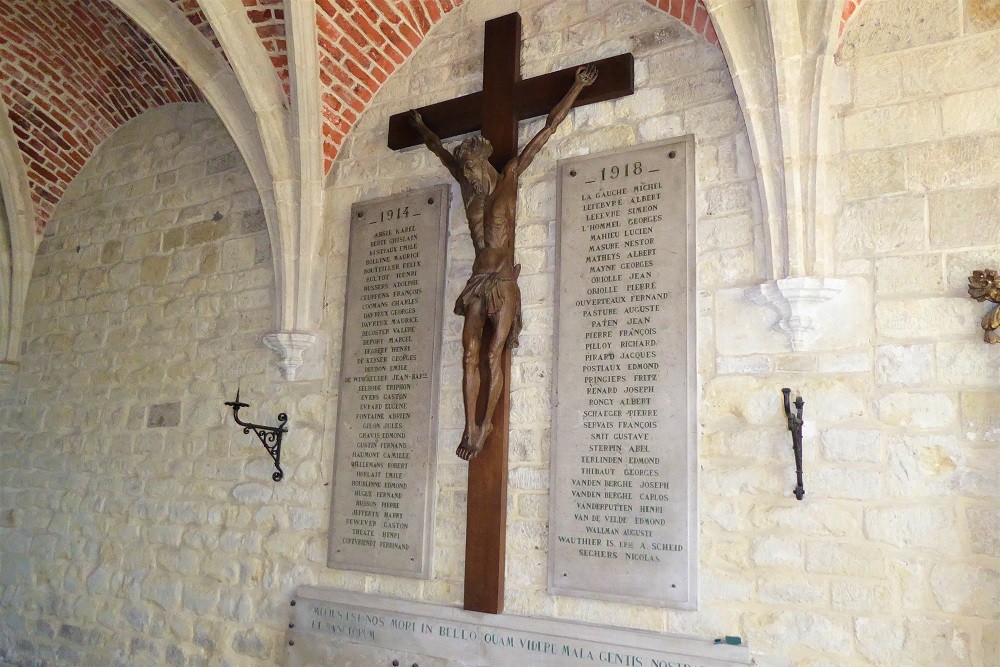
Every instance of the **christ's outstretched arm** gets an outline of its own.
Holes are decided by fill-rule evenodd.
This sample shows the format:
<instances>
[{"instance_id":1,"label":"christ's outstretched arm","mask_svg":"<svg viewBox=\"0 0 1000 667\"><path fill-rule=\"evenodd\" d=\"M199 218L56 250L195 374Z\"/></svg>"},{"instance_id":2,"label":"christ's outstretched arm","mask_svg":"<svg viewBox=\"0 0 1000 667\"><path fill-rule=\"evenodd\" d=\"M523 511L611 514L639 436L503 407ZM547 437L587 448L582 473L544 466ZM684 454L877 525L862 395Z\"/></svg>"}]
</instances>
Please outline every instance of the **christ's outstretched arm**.
<instances>
[{"instance_id":1,"label":"christ's outstretched arm","mask_svg":"<svg viewBox=\"0 0 1000 667\"><path fill-rule=\"evenodd\" d=\"M518 175L524 172L567 115L583 88L590 85L596 80L598 73L596 66L590 65L577 69L575 82L560 102L552 109L547 118L545 126L529 141L518 157L512 161L516 166Z\"/></svg>"},{"instance_id":2,"label":"christ's outstretched arm","mask_svg":"<svg viewBox=\"0 0 1000 667\"><path fill-rule=\"evenodd\" d=\"M410 110L410 120L414 127L418 130L427 146L440 160L456 180L462 183L462 175L460 167L454 156L447 150L443 146L439 137L424 124L421 114L415 110Z\"/></svg>"}]
</instances>

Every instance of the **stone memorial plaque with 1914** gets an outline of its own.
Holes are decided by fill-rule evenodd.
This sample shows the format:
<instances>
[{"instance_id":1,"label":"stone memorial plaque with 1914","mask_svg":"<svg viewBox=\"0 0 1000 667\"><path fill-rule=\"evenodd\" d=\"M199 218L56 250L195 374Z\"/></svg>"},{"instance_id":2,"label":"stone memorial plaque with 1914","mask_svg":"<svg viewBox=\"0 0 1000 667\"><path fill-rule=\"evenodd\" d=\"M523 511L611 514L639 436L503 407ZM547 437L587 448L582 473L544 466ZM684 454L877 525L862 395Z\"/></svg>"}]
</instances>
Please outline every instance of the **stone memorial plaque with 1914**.
<instances>
[{"instance_id":1,"label":"stone memorial plaque with 1914","mask_svg":"<svg viewBox=\"0 0 1000 667\"><path fill-rule=\"evenodd\" d=\"M561 161L559 167L558 316L552 475L549 586L552 593L651 603L685 609L697 607L697 560L694 260L693 139L684 138Z\"/></svg>"},{"instance_id":2,"label":"stone memorial plaque with 1914","mask_svg":"<svg viewBox=\"0 0 1000 667\"><path fill-rule=\"evenodd\" d=\"M353 205L348 272L328 562L331 567L424 577L429 576L432 517L434 503L439 361L442 326L449 188L444 185Z\"/></svg>"}]
</instances>

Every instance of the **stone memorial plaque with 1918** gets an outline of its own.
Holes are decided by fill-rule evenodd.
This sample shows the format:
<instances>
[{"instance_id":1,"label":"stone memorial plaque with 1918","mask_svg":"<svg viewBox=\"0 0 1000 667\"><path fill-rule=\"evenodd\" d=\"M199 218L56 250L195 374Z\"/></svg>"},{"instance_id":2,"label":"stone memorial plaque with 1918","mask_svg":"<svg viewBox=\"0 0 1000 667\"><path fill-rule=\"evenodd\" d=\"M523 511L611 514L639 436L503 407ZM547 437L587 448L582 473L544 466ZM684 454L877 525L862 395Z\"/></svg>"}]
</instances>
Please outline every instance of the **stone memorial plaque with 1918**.
<instances>
[{"instance_id":1,"label":"stone memorial plaque with 1918","mask_svg":"<svg viewBox=\"0 0 1000 667\"><path fill-rule=\"evenodd\" d=\"M559 162L558 316L552 475L549 588L553 593L652 603L684 609L697 607L697 560L695 367L693 139L683 138Z\"/></svg>"},{"instance_id":2,"label":"stone memorial plaque with 1918","mask_svg":"<svg viewBox=\"0 0 1000 667\"><path fill-rule=\"evenodd\" d=\"M424 577L429 576L435 469L440 342L442 338L443 299L449 189L444 185L353 205L348 272L328 562L331 567Z\"/></svg>"}]
</instances>

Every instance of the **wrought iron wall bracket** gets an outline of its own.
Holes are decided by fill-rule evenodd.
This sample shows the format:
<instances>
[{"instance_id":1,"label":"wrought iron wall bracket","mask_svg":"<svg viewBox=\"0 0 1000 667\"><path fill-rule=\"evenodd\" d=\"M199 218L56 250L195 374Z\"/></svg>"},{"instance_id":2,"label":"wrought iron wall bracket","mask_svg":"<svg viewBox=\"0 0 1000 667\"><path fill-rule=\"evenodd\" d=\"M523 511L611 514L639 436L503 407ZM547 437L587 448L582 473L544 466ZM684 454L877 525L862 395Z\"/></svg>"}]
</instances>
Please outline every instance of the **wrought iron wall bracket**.
<instances>
[{"instance_id":1,"label":"wrought iron wall bracket","mask_svg":"<svg viewBox=\"0 0 1000 667\"><path fill-rule=\"evenodd\" d=\"M796 498L801 501L804 496L802 453L802 434L804 401L800 395L794 400L795 414L791 410L792 404L790 400L791 388L783 388L782 390L785 412L789 430L792 435L793 450L796 467L797 484L793 492Z\"/></svg>"},{"instance_id":2,"label":"wrought iron wall bracket","mask_svg":"<svg viewBox=\"0 0 1000 667\"><path fill-rule=\"evenodd\" d=\"M283 434L288 432L286 426L288 418L286 413L282 412L277 417L279 426L266 426L242 421L238 415L241 408L249 407L249 404L240 402L240 395L238 389L235 401L225 403L226 406L232 407L234 420L238 425L243 427L243 433L248 434L253 431L273 460L276 470L272 475L273 481L278 482L283 479L284 474L280 464L281 456L281 446Z\"/></svg>"}]
</instances>

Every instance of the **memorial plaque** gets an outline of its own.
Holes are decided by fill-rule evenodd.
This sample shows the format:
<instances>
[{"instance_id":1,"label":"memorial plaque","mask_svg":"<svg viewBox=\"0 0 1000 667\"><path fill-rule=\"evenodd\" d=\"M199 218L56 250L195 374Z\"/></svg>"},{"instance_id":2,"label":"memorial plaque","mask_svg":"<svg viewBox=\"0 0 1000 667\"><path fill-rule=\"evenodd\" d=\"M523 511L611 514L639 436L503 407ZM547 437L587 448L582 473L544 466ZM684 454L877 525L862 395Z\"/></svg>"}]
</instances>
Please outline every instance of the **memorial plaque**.
<instances>
[{"instance_id":1,"label":"memorial plaque","mask_svg":"<svg viewBox=\"0 0 1000 667\"><path fill-rule=\"evenodd\" d=\"M558 282L557 357L554 406L549 588L552 593L648 603L685 609L697 607L697 560L695 367L693 139L683 138L559 162Z\"/></svg>"},{"instance_id":2,"label":"memorial plaque","mask_svg":"<svg viewBox=\"0 0 1000 667\"><path fill-rule=\"evenodd\" d=\"M430 538L435 486L439 356L442 327L449 188L444 185L353 205L348 272L328 563L332 567L426 577L430 570Z\"/></svg>"},{"instance_id":3,"label":"memorial plaque","mask_svg":"<svg viewBox=\"0 0 1000 667\"><path fill-rule=\"evenodd\" d=\"M746 667L755 663L747 646L716 643L714 639L607 627L556 619L484 614L448 607L349 592L302 586L297 591L287 638L285 665L311 667L318 665L419 665L423 667L564 666L618 665L636 667ZM768 660L759 664L786 664Z\"/></svg>"}]
</instances>

